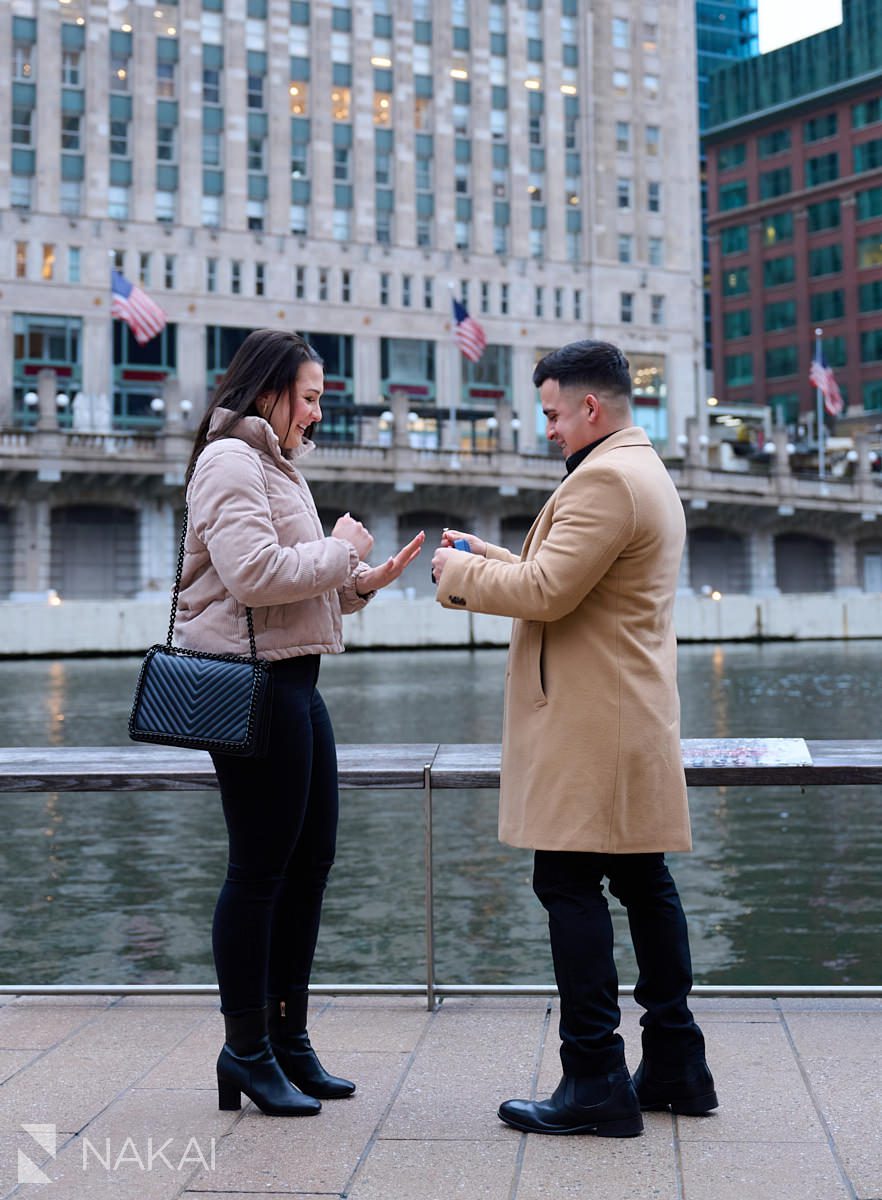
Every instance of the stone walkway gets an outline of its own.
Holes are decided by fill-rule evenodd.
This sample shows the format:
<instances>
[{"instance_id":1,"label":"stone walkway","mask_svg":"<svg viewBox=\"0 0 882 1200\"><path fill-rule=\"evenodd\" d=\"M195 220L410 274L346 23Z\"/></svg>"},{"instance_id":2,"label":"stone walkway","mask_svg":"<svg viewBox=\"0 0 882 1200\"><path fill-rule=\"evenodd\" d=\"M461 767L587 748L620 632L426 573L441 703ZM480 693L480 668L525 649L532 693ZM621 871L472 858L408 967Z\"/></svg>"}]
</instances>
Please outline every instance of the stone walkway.
<instances>
[{"instance_id":1,"label":"stone walkway","mask_svg":"<svg viewBox=\"0 0 882 1200\"><path fill-rule=\"evenodd\" d=\"M0 1195L51 1200L211 1200L253 1200L254 1196L348 1197L352 1200L651 1200L882 1200L882 1001L696 1000L694 1007L705 1032L722 1107L714 1115L699 1119L647 1113L644 1137L624 1140L522 1135L504 1126L494 1114L501 1098L549 1094L559 1079L555 1012L542 999L448 999L431 1015L418 999L316 998L311 1025L313 1040L329 1067L359 1081L355 1098L327 1103L318 1118L291 1120L265 1118L248 1102L239 1114L218 1112L213 1069L223 1026L214 1001L201 998L23 997L0 1003ZM638 1009L625 1000L623 1026L631 1067L639 1060Z\"/></svg>"}]
</instances>

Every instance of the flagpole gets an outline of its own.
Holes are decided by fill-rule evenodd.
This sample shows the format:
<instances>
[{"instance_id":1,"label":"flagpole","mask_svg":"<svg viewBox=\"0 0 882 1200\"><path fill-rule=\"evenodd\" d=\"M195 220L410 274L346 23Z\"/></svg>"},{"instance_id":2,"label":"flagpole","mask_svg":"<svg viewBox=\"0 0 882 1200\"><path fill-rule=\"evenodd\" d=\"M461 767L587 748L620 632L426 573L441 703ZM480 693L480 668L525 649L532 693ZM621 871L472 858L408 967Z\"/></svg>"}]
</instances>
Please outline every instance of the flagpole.
<instances>
[{"instance_id":1,"label":"flagpole","mask_svg":"<svg viewBox=\"0 0 882 1200\"><path fill-rule=\"evenodd\" d=\"M816 389L816 431L818 443L818 465L819 479L825 479L825 435L823 395L822 390L818 385ZM821 340L824 331L820 328L815 328L815 363L820 364L822 360L822 349Z\"/></svg>"},{"instance_id":2,"label":"flagpole","mask_svg":"<svg viewBox=\"0 0 882 1200\"><path fill-rule=\"evenodd\" d=\"M460 469L457 421L457 407L456 400L458 379L451 390L449 415L450 429L450 445L452 453L450 464L451 469L456 470ZM452 304L454 289L454 283L448 280L448 287ZM461 367L456 374L461 375ZM459 368L459 355L457 361Z\"/></svg>"}]
</instances>

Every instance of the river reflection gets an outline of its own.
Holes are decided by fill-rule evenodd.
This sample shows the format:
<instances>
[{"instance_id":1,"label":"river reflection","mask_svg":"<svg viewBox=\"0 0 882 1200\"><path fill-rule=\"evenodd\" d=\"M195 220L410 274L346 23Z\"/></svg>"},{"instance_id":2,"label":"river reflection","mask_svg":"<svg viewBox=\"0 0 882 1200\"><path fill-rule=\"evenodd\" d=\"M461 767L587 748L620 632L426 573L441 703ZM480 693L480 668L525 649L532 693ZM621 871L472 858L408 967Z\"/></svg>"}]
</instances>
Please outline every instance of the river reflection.
<instances>
[{"instance_id":1,"label":"river reflection","mask_svg":"<svg viewBox=\"0 0 882 1200\"><path fill-rule=\"evenodd\" d=\"M210 917L225 861L223 828L214 792L4 795L6 836L0 845L0 978L4 982L210 982L213 978L209 941ZM740 983L877 983L882 901L877 788L808 789L691 789L695 853L670 857L690 919L697 981ZM879 737L882 684L877 668L878 642L681 647L680 670L684 736ZM328 982L418 982L422 977L422 826L419 794L406 792L344 792L339 851L328 894L314 978ZM543 982L552 979L543 912L530 891L530 854L501 846L496 839L496 793L466 790L436 795L436 903L438 977L445 982ZM341 742L492 742L500 740L504 651L349 654L324 660L321 685ZM0 662L0 737L5 745L106 745L127 743L126 724L137 659ZM635 979L623 915L613 901L623 981Z\"/></svg>"}]
</instances>

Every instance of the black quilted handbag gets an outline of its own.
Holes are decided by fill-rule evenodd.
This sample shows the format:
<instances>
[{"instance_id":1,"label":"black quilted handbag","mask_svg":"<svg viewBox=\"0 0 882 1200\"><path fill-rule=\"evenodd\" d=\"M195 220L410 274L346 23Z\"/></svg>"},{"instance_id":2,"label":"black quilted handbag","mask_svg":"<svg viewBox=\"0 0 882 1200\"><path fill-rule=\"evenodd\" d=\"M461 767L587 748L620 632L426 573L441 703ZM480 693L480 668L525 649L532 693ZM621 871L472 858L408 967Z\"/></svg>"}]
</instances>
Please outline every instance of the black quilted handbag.
<instances>
[{"instance_id":1,"label":"black quilted handbag","mask_svg":"<svg viewBox=\"0 0 882 1200\"><path fill-rule=\"evenodd\" d=\"M257 659L251 608L246 608L251 657L200 652L174 647L172 641L182 572L187 523L185 510L167 641L149 648L141 665L128 727L133 740L253 757L265 753L268 736L272 691L270 663Z\"/></svg>"}]
</instances>

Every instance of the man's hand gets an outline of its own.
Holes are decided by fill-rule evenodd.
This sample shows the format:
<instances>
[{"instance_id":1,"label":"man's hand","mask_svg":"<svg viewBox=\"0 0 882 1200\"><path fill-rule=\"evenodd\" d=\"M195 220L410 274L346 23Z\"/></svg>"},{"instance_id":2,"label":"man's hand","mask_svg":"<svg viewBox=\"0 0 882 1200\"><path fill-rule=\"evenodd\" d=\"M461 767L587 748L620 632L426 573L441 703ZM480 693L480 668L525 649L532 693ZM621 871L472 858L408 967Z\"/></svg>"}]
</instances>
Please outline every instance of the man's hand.
<instances>
[{"instance_id":1,"label":"man's hand","mask_svg":"<svg viewBox=\"0 0 882 1200\"><path fill-rule=\"evenodd\" d=\"M383 564L373 567L358 576L356 587L357 595L362 596L381 589L400 577L404 570L419 554L425 540L425 532L421 531L414 539Z\"/></svg>"},{"instance_id":2,"label":"man's hand","mask_svg":"<svg viewBox=\"0 0 882 1200\"><path fill-rule=\"evenodd\" d=\"M469 544L471 553L486 557L486 542L472 534L449 529L445 529L442 533L442 539L441 543L442 547L452 547L455 540L466 540Z\"/></svg>"}]
</instances>

